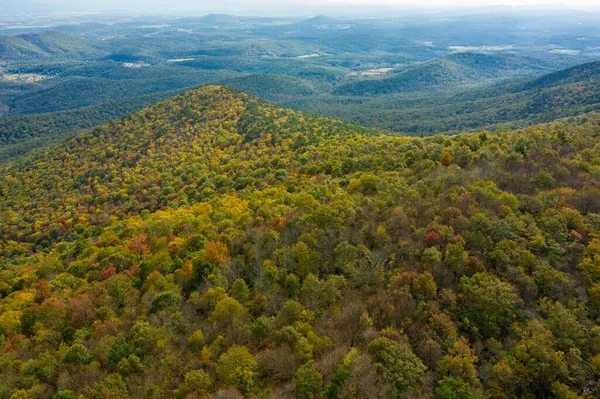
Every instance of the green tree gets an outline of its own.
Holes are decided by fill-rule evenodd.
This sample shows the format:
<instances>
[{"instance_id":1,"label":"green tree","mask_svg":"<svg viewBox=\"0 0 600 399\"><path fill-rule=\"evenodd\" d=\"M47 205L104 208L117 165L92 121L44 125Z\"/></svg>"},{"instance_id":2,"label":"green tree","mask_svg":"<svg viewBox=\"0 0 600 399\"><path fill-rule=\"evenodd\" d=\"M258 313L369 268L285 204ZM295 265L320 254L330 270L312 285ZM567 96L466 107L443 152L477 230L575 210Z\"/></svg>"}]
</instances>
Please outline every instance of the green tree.
<instances>
[{"instance_id":1,"label":"green tree","mask_svg":"<svg viewBox=\"0 0 600 399\"><path fill-rule=\"evenodd\" d=\"M368 346L369 352L374 362L378 367L382 373L385 379L397 395L407 391L419 389L422 383L426 367L419 358L415 355L407 344L397 342L385 337L374 339Z\"/></svg>"},{"instance_id":2,"label":"green tree","mask_svg":"<svg viewBox=\"0 0 600 399\"><path fill-rule=\"evenodd\" d=\"M203 395L210 391L213 384L212 377L203 370L194 370L187 372L184 376L184 382L180 384L176 392L176 396L184 398L188 395L195 393L199 395Z\"/></svg>"},{"instance_id":3,"label":"green tree","mask_svg":"<svg viewBox=\"0 0 600 399\"><path fill-rule=\"evenodd\" d=\"M543 397L547 397L551 396L552 384L558 379L565 376L568 372L565 354L555 349L556 341L551 332L538 320L532 320L518 331L521 338L515 348L515 357L518 362L516 367L521 383L528 392L536 392Z\"/></svg>"},{"instance_id":4,"label":"green tree","mask_svg":"<svg viewBox=\"0 0 600 399\"><path fill-rule=\"evenodd\" d=\"M244 303L248 301L250 295L250 291L246 283L243 279L236 279L232 285L230 290L231 296L239 301L239 302Z\"/></svg>"},{"instance_id":5,"label":"green tree","mask_svg":"<svg viewBox=\"0 0 600 399\"><path fill-rule=\"evenodd\" d=\"M437 365L437 372L441 380L450 378L446 383L447 387L464 387L468 387L467 392L475 392L480 386L476 364L478 358L470 347L466 339L462 338L455 342L448 355L442 358ZM456 385L457 382L463 383Z\"/></svg>"},{"instance_id":6,"label":"green tree","mask_svg":"<svg viewBox=\"0 0 600 399\"><path fill-rule=\"evenodd\" d=\"M445 377L437 383L434 395L435 399L479 399L483 397L475 391L473 387L461 379L450 377Z\"/></svg>"},{"instance_id":7,"label":"green tree","mask_svg":"<svg viewBox=\"0 0 600 399\"><path fill-rule=\"evenodd\" d=\"M455 272L459 272L463 270L467 264L468 258L468 253L463 249L462 245L456 244L449 244L446 248L445 257L444 261L449 268Z\"/></svg>"},{"instance_id":8,"label":"green tree","mask_svg":"<svg viewBox=\"0 0 600 399\"><path fill-rule=\"evenodd\" d=\"M125 339L124 336L120 335L116 339L110 348L107 359L108 365L111 369L116 369L121 359L128 357L131 353L131 348Z\"/></svg>"},{"instance_id":9,"label":"green tree","mask_svg":"<svg viewBox=\"0 0 600 399\"><path fill-rule=\"evenodd\" d=\"M212 322L213 322L215 330L223 333L232 340L242 337L246 332L248 325L247 325L249 318L248 310L234 298L226 296L218 302L209 317Z\"/></svg>"},{"instance_id":10,"label":"green tree","mask_svg":"<svg viewBox=\"0 0 600 399\"><path fill-rule=\"evenodd\" d=\"M299 294L300 290L300 282L298 278L295 274L289 274L286 278L284 282L284 287L287 293L290 298L297 298Z\"/></svg>"},{"instance_id":11,"label":"green tree","mask_svg":"<svg viewBox=\"0 0 600 399\"><path fill-rule=\"evenodd\" d=\"M466 321L473 324L475 328L475 333L481 334L484 338L494 337L508 330L510 325L515 318L517 313L517 305L519 302L519 297L514 291L512 286L485 272L475 273L472 277L463 276L460 281L458 300L461 311Z\"/></svg>"},{"instance_id":12,"label":"green tree","mask_svg":"<svg viewBox=\"0 0 600 399\"><path fill-rule=\"evenodd\" d=\"M20 389L15 391L10 395L9 399L33 399L33 398L27 391L23 389Z\"/></svg>"},{"instance_id":13,"label":"green tree","mask_svg":"<svg viewBox=\"0 0 600 399\"><path fill-rule=\"evenodd\" d=\"M254 357L250 352L247 347L238 345L232 345L227 351L220 356L216 368L220 383L224 386L235 386L245 393L249 393L258 381L258 366Z\"/></svg>"},{"instance_id":14,"label":"green tree","mask_svg":"<svg viewBox=\"0 0 600 399\"><path fill-rule=\"evenodd\" d=\"M192 350L196 352L200 352L200 350L204 347L205 343L204 335L202 331L203 330L197 329L188 339L188 347Z\"/></svg>"},{"instance_id":15,"label":"green tree","mask_svg":"<svg viewBox=\"0 0 600 399\"><path fill-rule=\"evenodd\" d=\"M71 346L65 355L64 359L63 359L65 363L76 365L80 365L87 364L92 361L92 357L87 348L81 344L77 343Z\"/></svg>"},{"instance_id":16,"label":"green tree","mask_svg":"<svg viewBox=\"0 0 600 399\"><path fill-rule=\"evenodd\" d=\"M294 383L296 392L298 397L308 399L316 399L322 397L323 385L323 376L314 366L313 361L309 361L300 367L296 372L294 376Z\"/></svg>"},{"instance_id":17,"label":"green tree","mask_svg":"<svg viewBox=\"0 0 600 399\"><path fill-rule=\"evenodd\" d=\"M437 286L434 279L432 274L429 272L424 272L414 279L411 284L411 288L413 293L418 299L423 300L435 300L437 293Z\"/></svg>"},{"instance_id":18,"label":"green tree","mask_svg":"<svg viewBox=\"0 0 600 399\"><path fill-rule=\"evenodd\" d=\"M127 375L141 372L144 370L144 366L140 358L134 354L130 354L127 358L122 358L117 367L117 371L122 375L127 376Z\"/></svg>"},{"instance_id":19,"label":"green tree","mask_svg":"<svg viewBox=\"0 0 600 399\"><path fill-rule=\"evenodd\" d=\"M74 391L70 390L60 390L62 391L58 391L54 396L53 399L76 399L76 395Z\"/></svg>"},{"instance_id":20,"label":"green tree","mask_svg":"<svg viewBox=\"0 0 600 399\"><path fill-rule=\"evenodd\" d=\"M89 397L93 399L103 399L107 398L116 399L128 399L129 395L126 384L121 375L117 374L110 374L101 381L95 384L90 391Z\"/></svg>"}]
</instances>

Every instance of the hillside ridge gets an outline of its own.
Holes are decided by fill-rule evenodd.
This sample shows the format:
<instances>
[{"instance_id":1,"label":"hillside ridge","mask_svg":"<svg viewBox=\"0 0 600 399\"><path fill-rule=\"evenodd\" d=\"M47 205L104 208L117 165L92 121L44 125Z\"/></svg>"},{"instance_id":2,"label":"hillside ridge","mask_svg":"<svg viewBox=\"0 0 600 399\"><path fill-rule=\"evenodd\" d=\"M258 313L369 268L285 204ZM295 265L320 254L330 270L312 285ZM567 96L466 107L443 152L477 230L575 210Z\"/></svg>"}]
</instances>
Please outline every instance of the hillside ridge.
<instances>
[{"instance_id":1,"label":"hillside ridge","mask_svg":"<svg viewBox=\"0 0 600 399\"><path fill-rule=\"evenodd\" d=\"M54 31L42 31L44 32L18 35L14 36L0 34L0 51L6 59L10 60L17 59L35 59L39 58L46 59L57 58L59 59L66 56L73 57L74 59L94 57L102 54L102 51L94 46L90 41L80 36Z\"/></svg>"},{"instance_id":2,"label":"hillside ridge","mask_svg":"<svg viewBox=\"0 0 600 399\"><path fill-rule=\"evenodd\" d=\"M346 84L336 88L335 94L342 95L353 95L357 96L386 94L441 89L457 85L470 86L503 79L524 77L551 71L551 65L541 60L512 54L489 54L473 52L458 52L439 59L402 67L396 70L389 76L379 79L364 80Z\"/></svg>"},{"instance_id":3,"label":"hillside ridge","mask_svg":"<svg viewBox=\"0 0 600 399\"><path fill-rule=\"evenodd\" d=\"M592 114L517 131L420 138L398 137L332 119L281 108L249 95L218 86L204 86L178 95L41 152L0 166L0 398L89 399L144 397L149 399L222 398L383 398L583 397L600 393L600 328L600 201L600 115Z\"/></svg>"},{"instance_id":4,"label":"hillside ridge","mask_svg":"<svg viewBox=\"0 0 600 399\"><path fill-rule=\"evenodd\" d=\"M11 177L0 182L0 190L3 194L4 202L23 201L38 189L39 198L32 205L32 211L40 217L65 212L67 207L61 196L76 195L83 205L96 201L87 197L98 193L94 181L100 175L107 184L119 184L122 175L133 175L141 169L145 170L161 159L170 158L171 166L184 169L193 174L213 168L210 174L217 178L221 167L226 168L227 162L217 167L202 163L201 159L212 157L211 151L222 151L232 147L243 153L258 144L253 141L267 142L274 152L273 142L284 142L290 152L304 145L315 144L331 136L346 136L354 134L378 134L378 131L324 117L320 117L284 109L236 90L216 85L211 85L189 90L106 125L92 129L50 149L17 159L3 166L4 174ZM148 172L149 176L137 176L137 187L163 186L169 183ZM122 211L126 214L135 214L147 206L153 210L159 209L164 199L154 198L148 203ZM195 165L181 164L175 157L179 155L186 157L200 157ZM49 168L57 173L48 177L54 184L45 179L33 178L36 174ZM29 236L29 241L37 239L24 231L14 231L8 235L13 238ZM118 202L109 201L105 204L107 211L118 206ZM15 183L17 181L32 181L27 188ZM76 181L70 186L64 186L61 181ZM135 188L131 186L128 195L135 195ZM3 225L0 230L11 231L10 227ZM192 180L185 185L196 185ZM225 185L230 189L234 182Z\"/></svg>"}]
</instances>

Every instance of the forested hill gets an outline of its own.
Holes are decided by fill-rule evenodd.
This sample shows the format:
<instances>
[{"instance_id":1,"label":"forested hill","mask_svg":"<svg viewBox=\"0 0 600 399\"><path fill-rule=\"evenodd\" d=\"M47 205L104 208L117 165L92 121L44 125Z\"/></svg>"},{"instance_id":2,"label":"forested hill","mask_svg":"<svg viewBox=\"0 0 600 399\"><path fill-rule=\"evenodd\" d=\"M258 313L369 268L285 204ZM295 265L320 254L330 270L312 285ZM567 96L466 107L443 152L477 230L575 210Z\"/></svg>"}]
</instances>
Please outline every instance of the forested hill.
<instances>
[{"instance_id":1,"label":"forested hill","mask_svg":"<svg viewBox=\"0 0 600 399\"><path fill-rule=\"evenodd\" d=\"M69 57L76 59L85 58L97 57L104 54L100 49L91 42L81 37L60 32L49 31L45 31L40 33L15 36L0 34L0 53L3 61L10 60L45 59Z\"/></svg>"},{"instance_id":2,"label":"forested hill","mask_svg":"<svg viewBox=\"0 0 600 399\"><path fill-rule=\"evenodd\" d=\"M413 92L438 89L447 89L451 87L475 85L497 81L508 78L513 78L543 74L552 70L551 64L542 60L525 57L513 54L490 54L466 52L453 54L431 61L406 66L395 71L392 76L381 79L372 79L349 83L337 87L334 92L339 95L368 96L396 93Z\"/></svg>"},{"instance_id":3,"label":"forested hill","mask_svg":"<svg viewBox=\"0 0 600 399\"><path fill-rule=\"evenodd\" d=\"M474 88L461 92L403 98L398 95L387 95L371 97L329 97L318 100L305 100L287 101L286 105L312 112L331 115L371 126L377 126L388 130L406 134L427 135L438 133L457 133L480 129L519 128L600 110L600 62L592 62L524 81L509 81L482 88Z\"/></svg>"},{"instance_id":4,"label":"forested hill","mask_svg":"<svg viewBox=\"0 0 600 399\"><path fill-rule=\"evenodd\" d=\"M600 369L600 240L600 153L600 115L594 114L510 133L402 138L324 118L287 110L216 85L189 91L118 121L78 136L57 147L5 164L0 171L0 398L195 398L268 398L486 398L597 398Z\"/></svg>"},{"instance_id":5,"label":"forested hill","mask_svg":"<svg viewBox=\"0 0 600 399\"><path fill-rule=\"evenodd\" d=\"M50 238L82 232L82 225L91 227L108 222L109 217L120 218L135 215L144 210L154 211L166 206L177 207L209 198L216 194L251 187L263 187L265 168L285 169L292 162L300 162L297 156L328 137L337 138L376 131L322 117L308 115L284 109L245 94L218 86L206 86L168 99L142 111L78 136L38 156L22 158L5 167L0 188L3 198L0 209L16 211L20 204L29 209L18 217L30 225L2 223L0 230L7 238L45 245ZM80 219L78 226L65 229L64 222L73 217ZM262 145L270 144L264 149L270 155L258 157L254 154ZM16 183L26 181L26 185Z\"/></svg>"},{"instance_id":6,"label":"forested hill","mask_svg":"<svg viewBox=\"0 0 600 399\"><path fill-rule=\"evenodd\" d=\"M84 130L101 125L117 119L129 113L138 111L160 100L175 94L175 92L168 92L135 97L130 99L109 102L104 104L69 110L40 114L11 116L0 119L0 163L13 158L67 139Z\"/></svg>"},{"instance_id":7,"label":"forested hill","mask_svg":"<svg viewBox=\"0 0 600 399\"><path fill-rule=\"evenodd\" d=\"M525 90L546 88L563 85L574 83L584 83L587 81L597 80L600 75L600 61L587 63L545 75L524 84L520 89Z\"/></svg>"}]
</instances>

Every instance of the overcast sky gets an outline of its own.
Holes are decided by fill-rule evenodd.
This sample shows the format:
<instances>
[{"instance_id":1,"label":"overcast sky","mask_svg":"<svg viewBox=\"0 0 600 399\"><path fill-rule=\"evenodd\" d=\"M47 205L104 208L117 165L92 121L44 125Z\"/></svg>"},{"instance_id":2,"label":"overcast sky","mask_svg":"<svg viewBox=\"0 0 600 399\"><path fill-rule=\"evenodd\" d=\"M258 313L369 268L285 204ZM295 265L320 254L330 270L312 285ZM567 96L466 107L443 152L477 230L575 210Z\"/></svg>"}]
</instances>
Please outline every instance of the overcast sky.
<instances>
[{"instance_id":1,"label":"overcast sky","mask_svg":"<svg viewBox=\"0 0 600 399\"><path fill-rule=\"evenodd\" d=\"M427 0L429 1L406 0L324 0L333 3L346 3L371 4L375 3L393 5L419 7L467 7L493 5L520 6L542 6L550 4L560 4L567 5L572 8L574 7L581 8L593 7L598 5L599 0L578 0L560 1L538 0Z\"/></svg>"},{"instance_id":2,"label":"overcast sky","mask_svg":"<svg viewBox=\"0 0 600 399\"><path fill-rule=\"evenodd\" d=\"M200 13L221 12L235 12L263 11L267 13L271 10L283 10L287 8L295 14L306 8L306 13L318 13L320 6L325 11L329 11L332 7L352 5L365 7L378 5L380 6L408 8L432 8L483 7L491 5L549 7L555 7L561 4L566 7L580 9L600 9L600 0L428 0L0 0L0 12L8 14L12 13L69 12L94 12L124 10L141 13L148 12L172 12L188 10Z\"/></svg>"}]
</instances>

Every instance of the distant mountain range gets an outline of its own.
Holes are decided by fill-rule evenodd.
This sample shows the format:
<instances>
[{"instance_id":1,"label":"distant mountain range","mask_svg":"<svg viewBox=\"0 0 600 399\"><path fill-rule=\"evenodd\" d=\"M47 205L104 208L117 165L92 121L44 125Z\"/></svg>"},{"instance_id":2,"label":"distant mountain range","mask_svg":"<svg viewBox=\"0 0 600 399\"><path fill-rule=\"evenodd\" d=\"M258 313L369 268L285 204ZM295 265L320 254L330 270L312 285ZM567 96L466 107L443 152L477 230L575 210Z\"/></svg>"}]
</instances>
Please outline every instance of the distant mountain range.
<instances>
[{"instance_id":1,"label":"distant mountain range","mask_svg":"<svg viewBox=\"0 0 600 399\"><path fill-rule=\"evenodd\" d=\"M497 81L504 79L536 75L555 70L555 66L548 61L514 54L491 54L467 52L450 55L439 59L423 63L413 64L394 70L391 76L379 79L364 80L339 86L333 91L336 95L371 96L396 93L401 93L453 88L457 86L470 86Z\"/></svg>"},{"instance_id":2,"label":"distant mountain range","mask_svg":"<svg viewBox=\"0 0 600 399\"><path fill-rule=\"evenodd\" d=\"M481 79L492 79L497 73L526 75L547 67L531 59L520 70L506 65L519 62L513 57L467 53L452 55L441 61L436 61L395 73L404 76L433 69L449 65L461 65L450 74L451 68L445 68L445 76L439 75L435 85L404 82L415 91L364 96L332 95L333 84L322 80L324 75L318 75L317 80L307 72L300 72L301 77L278 74L256 74L217 80L219 75L204 71L200 74L191 70L170 79L156 77L149 83L139 79L117 80L72 78L50 87L17 97L9 104L24 115L16 115L0 120L0 161L46 145L85 129L107 122L148 105L154 101L174 93L178 88L209 81L214 78L222 84L289 107L325 115L329 115L402 134L423 135L491 129L502 127L517 128L589 112L600 109L600 62L588 63L531 79L522 78L504 79L500 83L484 85ZM361 83L383 82L396 76L376 81L365 81ZM154 76L142 71L140 76ZM41 110L48 113L36 115Z\"/></svg>"},{"instance_id":3,"label":"distant mountain range","mask_svg":"<svg viewBox=\"0 0 600 399\"><path fill-rule=\"evenodd\" d=\"M554 120L600 109L600 62L588 63L531 79L522 78L517 81L508 79L489 86L467 87L478 80L470 76L482 78L493 75L489 66L465 66L464 62L454 69L458 73L449 73L450 69L442 65L458 65L445 59L427 64L423 67L412 69L404 73L421 76L424 80L404 80L394 77L377 81L366 81L347 86L346 89L375 89L378 82L401 84L411 93L399 92L366 96L334 96L326 95L311 99L301 99L284 104L288 106L318 113L324 113L401 133L416 134L428 134L498 128L502 126L516 128ZM491 59L487 56L464 54L453 58L466 60L481 59ZM455 85L463 86L467 85L466 90L444 93L442 89ZM430 76L422 68L429 72L433 69L444 71ZM422 92L435 88L439 90L435 95ZM500 71L506 63L500 62ZM391 89L391 84L382 85ZM506 75L512 74L506 69Z\"/></svg>"},{"instance_id":4,"label":"distant mountain range","mask_svg":"<svg viewBox=\"0 0 600 399\"><path fill-rule=\"evenodd\" d=\"M78 36L60 32L47 31L37 34L27 34L15 36L4 35L0 35L0 60L14 59L53 59L67 57L76 59L100 56L103 52L91 44L90 41Z\"/></svg>"}]
</instances>

